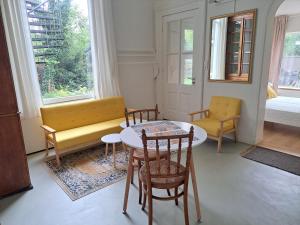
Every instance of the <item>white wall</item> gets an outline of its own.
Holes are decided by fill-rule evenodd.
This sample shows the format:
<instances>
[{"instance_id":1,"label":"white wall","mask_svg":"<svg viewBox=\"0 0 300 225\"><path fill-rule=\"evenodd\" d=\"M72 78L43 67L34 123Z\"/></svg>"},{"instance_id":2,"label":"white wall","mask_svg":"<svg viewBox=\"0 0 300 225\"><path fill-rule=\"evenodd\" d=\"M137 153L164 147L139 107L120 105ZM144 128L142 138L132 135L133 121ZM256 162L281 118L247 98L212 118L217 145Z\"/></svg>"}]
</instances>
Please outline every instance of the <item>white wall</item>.
<instances>
[{"instance_id":1,"label":"white wall","mask_svg":"<svg viewBox=\"0 0 300 225\"><path fill-rule=\"evenodd\" d=\"M257 15L256 34L253 65L252 76L252 84L226 83L208 82L208 71L206 71L206 77L204 87L204 104L206 107L209 103L211 96L216 95L230 96L242 99L242 104L241 119L239 125L239 141L251 144L255 144L257 142L257 138L259 114L258 110L261 99L260 95L262 78L264 76L263 69L263 61L265 58L264 52L265 44L265 38L268 22L269 10L273 3L273 0L250 0L252 1L244 0L238 0L236 3L236 11L240 11L257 8ZM206 43L209 43L209 37L210 21L209 17L216 16L233 12L234 6L234 1L222 4L208 4L207 39ZM207 47L206 52L206 57L208 60L209 50Z\"/></svg>"},{"instance_id":2,"label":"white wall","mask_svg":"<svg viewBox=\"0 0 300 225\"><path fill-rule=\"evenodd\" d=\"M300 14L296 15L290 15L289 18L287 26L286 32L300 32ZM300 6L300 1L299 3L299 8Z\"/></svg>"},{"instance_id":3,"label":"white wall","mask_svg":"<svg viewBox=\"0 0 300 225\"><path fill-rule=\"evenodd\" d=\"M144 107L153 107L155 104L155 86L154 77L157 72L157 63L155 62L154 37L154 27L153 4L153 0L113 0L113 13L118 55L119 64L120 86L121 92L125 99L127 106L139 108Z\"/></svg>"}]
</instances>

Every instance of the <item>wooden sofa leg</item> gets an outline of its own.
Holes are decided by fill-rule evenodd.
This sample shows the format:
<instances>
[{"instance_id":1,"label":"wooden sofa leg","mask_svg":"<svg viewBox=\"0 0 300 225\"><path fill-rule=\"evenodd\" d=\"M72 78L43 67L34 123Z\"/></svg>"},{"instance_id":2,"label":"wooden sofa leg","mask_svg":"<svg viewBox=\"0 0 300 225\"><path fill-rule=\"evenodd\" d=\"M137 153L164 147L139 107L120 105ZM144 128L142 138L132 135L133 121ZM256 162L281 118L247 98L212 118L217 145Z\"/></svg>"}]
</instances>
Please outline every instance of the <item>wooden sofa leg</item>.
<instances>
[{"instance_id":1,"label":"wooden sofa leg","mask_svg":"<svg viewBox=\"0 0 300 225\"><path fill-rule=\"evenodd\" d=\"M57 166L60 166L61 164L61 162L59 154L58 155L56 151L56 156Z\"/></svg>"},{"instance_id":2,"label":"wooden sofa leg","mask_svg":"<svg viewBox=\"0 0 300 225\"><path fill-rule=\"evenodd\" d=\"M217 152L220 153L221 153L222 139L222 135L220 135L218 139L218 143Z\"/></svg>"}]
</instances>

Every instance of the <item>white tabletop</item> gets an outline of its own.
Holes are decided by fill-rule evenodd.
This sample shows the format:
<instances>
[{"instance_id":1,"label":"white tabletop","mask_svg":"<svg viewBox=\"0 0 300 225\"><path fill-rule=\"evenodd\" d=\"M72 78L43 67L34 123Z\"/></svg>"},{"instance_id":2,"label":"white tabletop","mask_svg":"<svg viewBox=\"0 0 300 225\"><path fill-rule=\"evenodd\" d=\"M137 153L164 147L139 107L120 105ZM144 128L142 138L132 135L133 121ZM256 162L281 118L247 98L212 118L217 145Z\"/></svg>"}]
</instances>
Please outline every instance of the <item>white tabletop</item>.
<instances>
[{"instance_id":1,"label":"white tabletop","mask_svg":"<svg viewBox=\"0 0 300 225\"><path fill-rule=\"evenodd\" d=\"M141 137L141 133L139 134L131 127L127 127L120 133L120 137L122 141L122 142L128 146L138 149L142 149L143 145ZM191 126L195 127L194 128L194 139L197 139L192 142L192 146L194 147L199 145L204 142L207 138L207 134L205 130L195 125L189 123L176 121L168 121L173 123L179 127L183 130L187 132L189 132ZM184 142L183 144L182 142L182 149L187 148L188 143ZM149 124L159 122L157 121L153 121L144 123L145 124ZM167 146L160 146L161 151L162 150L167 149ZM171 149L175 149L179 146L177 145L173 145L175 146L171 146Z\"/></svg>"},{"instance_id":2,"label":"white tabletop","mask_svg":"<svg viewBox=\"0 0 300 225\"><path fill-rule=\"evenodd\" d=\"M121 134L115 133L111 134L109 134L102 137L101 140L101 141L105 143L112 144L121 142L120 135Z\"/></svg>"},{"instance_id":3,"label":"white tabletop","mask_svg":"<svg viewBox=\"0 0 300 225\"><path fill-rule=\"evenodd\" d=\"M121 123L120 122L120 127L124 129L125 128L127 127L126 120L124 121ZM134 123L133 119L130 119L129 122L129 126L133 126L134 124ZM140 124L140 120L138 117L136 120L136 124ZM143 119L142 122L143 123L147 122L147 120Z\"/></svg>"}]
</instances>

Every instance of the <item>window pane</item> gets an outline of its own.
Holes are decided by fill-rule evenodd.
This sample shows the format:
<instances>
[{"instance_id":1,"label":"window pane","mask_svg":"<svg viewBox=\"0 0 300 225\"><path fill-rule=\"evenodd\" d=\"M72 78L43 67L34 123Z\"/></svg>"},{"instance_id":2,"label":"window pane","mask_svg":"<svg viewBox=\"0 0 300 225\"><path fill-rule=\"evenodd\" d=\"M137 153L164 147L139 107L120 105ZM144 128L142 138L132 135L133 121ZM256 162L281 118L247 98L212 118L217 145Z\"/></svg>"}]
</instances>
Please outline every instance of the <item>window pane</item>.
<instances>
[{"instance_id":1,"label":"window pane","mask_svg":"<svg viewBox=\"0 0 300 225\"><path fill-rule=\"evenodd\" d=\"M193 19L186 19L182 20L182 31L183 39L182 37L183 43L183 50L184 52L189 51L193 51L193 39L194 35L193 30Z\"/></svg>"},{"instance_id":2,"label":"window pane","mask_svg":"<svg viewBox=\"0 0 300 225\"><path fill-rule=\"evenodd\" d=\"M179 53L180 47L180 21L172 21L168 23L168 38L167 43L168 41L168 53Z\"/></svg>"},{"instance_id":3,"label":"window pane","mask_svg":"<svg viewBox=\"0 0 300 225\"><path fill-rule=\"evenodd\" d=\"M27 13L33 48L43 100L64 97L89 95L92 93L91 58L91 54L89 30L88 12L87 1L79 0L57 0L41 1L43 0L27 1L23 0L26 2Z\"/></svg>"},{"instance_id":4,"label":"window pane","mask_svg":"<svg viewBox=\"0 0 300 225\"><path fill-rule=\"evenodd\" d=\"M185 85L193 85L193 55L191 54L187 55L182 55L181 74L181 83Z\"/></svg>"},{"instance_id":5,"label":"window pane","mask_svg":"<svg viewBox=\"0 0 300 225\"><path fill-rule=\"evenodd\" d=\"M168 83L177 84L178 84L179 78L179 55L169 55L168 58Z\"/></svg>"},{"instance_id":6,"label":"window pane","mask_svg":"<svg viewBox=\"0 0 300 225\"><path fill-rule=\"evenodd\" d=\"M242 74L248 74L249 72L249 64L243 64L242 67Z\"/></svg>"},{"instance_id":7,"label":"window pane","mask_svg":"<svg viewBox=\"0 0 300 225\"><path fill-rule=\"evenodd\" d=\"M281 71L279 79L279 85L280 87L300 89L300 32L294 32L292 33L287 33L285 37L285 41L284 45L283 56L281 63Z\"/></svg>"}]
</instances>

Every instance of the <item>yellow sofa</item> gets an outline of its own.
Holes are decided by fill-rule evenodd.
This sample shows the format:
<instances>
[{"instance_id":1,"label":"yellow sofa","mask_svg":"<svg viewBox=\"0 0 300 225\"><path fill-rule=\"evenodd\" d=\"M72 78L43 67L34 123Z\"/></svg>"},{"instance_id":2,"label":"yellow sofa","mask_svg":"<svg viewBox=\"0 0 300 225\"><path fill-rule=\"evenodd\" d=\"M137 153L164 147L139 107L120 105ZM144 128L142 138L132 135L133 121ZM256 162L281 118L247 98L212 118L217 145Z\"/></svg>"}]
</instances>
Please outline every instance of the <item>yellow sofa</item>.
<instances>
[{"instance_id":1,"label":"yellow sofa","mask_svg":"<svg viewBox=\"0 0 300 225\"><path fill-rule=\"evenodd\" d=\"M236 98L227 97L221 96L213 96L208 109L191 113L190 114L192 123L204 129L208 134L208 138L214 139L218 141L218 147L217 151L220 152L221 150L222 139L224 134L230 133L234 132L235 142L237 138L237 127L240 116L241 100ZM195 120L194 117L196 114L205 115L201 119Z\"/></svg>"},{"instance_id":2,"label":"yellow sofa","mask_svg":"<svg viewBox=\"0 0 300 225\"><path fill-rule=\"evenodd\" d=\"M48 150L49 144L54 146L58 165L60 165L60 158L61 154L80 146L97 142L103 136L112 133L117 133L121 131L120 123L125 120L124 111L125 106L123 97L111 97L106 99L85 101L74 103L70 103L60 104L43 107L40 109L43 123L42 127L45 132L46 148L48 155Z\"/></svg>"}]
</instances>

